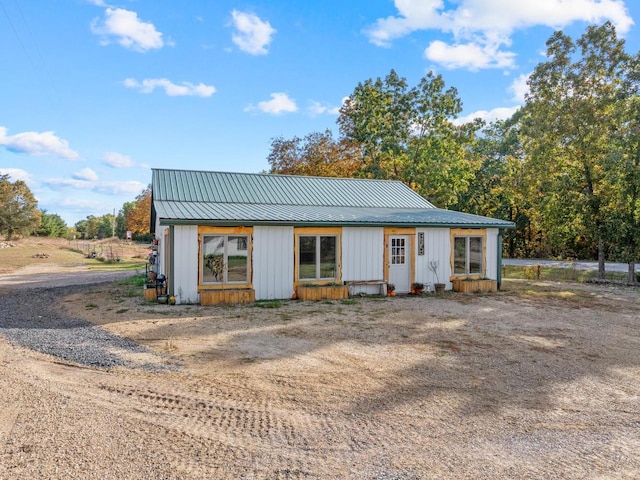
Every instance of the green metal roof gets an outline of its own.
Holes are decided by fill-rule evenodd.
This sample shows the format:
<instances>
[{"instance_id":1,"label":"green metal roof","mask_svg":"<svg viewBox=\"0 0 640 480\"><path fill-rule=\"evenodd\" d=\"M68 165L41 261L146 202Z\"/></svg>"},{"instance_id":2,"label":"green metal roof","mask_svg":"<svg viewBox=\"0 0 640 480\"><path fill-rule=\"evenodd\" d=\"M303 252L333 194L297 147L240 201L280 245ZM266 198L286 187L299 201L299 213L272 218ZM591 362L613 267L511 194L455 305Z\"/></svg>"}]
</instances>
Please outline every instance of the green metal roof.
<instances>
[{"instance_id":1,"label":"green metal roof","mask_svg":"<svg viewBox=\"0 0 640 480\"><path fill-rule=\"evenodd\" d=\"M297 176L283 175L153 169L152 183L154 200L168 201L276 205L296 205L346 207L387 207L392 206L400 208L435 208L433 205L399 181L366 180L361 179Z\"/></svg>"},{"instance_id":2,"label":"green metal roof","mask_svg":"<svg viewBox=\"0 0 640 480\"><path fill-rule=\"evenodd\" d=\"M162 225L249 225L385 226L477 227L512 228L511 222L436 208L401 182L393 181L292 176L261 174L248 174L154 169L152 184L154 213Z\"/></svg>"}]
</instances>

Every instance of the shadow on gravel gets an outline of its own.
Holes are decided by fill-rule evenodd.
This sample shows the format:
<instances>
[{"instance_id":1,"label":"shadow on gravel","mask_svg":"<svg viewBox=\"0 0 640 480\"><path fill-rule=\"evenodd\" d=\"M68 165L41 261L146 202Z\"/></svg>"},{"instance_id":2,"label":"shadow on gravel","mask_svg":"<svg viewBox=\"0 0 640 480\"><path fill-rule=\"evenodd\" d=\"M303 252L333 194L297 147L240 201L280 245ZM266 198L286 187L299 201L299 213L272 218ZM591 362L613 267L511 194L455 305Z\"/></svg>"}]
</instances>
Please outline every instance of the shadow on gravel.
<instances>
[{"instance_id":1,"label":"shadow on gravel","mask_svg":"<svg viewBox=\"0 0 640 480\"><path fill-rule=\"evenodd\" d=\"M89 288L95 288L97 284L50 288L18 290L0 295L0 334L13 344L70 361L81 365L103 369L118 367L156 371L177 370L177 366L168 359L128 339L114 335L81 319L65 318L53 307L58 298L83 291Z\"/></svg>"}]
</instances>

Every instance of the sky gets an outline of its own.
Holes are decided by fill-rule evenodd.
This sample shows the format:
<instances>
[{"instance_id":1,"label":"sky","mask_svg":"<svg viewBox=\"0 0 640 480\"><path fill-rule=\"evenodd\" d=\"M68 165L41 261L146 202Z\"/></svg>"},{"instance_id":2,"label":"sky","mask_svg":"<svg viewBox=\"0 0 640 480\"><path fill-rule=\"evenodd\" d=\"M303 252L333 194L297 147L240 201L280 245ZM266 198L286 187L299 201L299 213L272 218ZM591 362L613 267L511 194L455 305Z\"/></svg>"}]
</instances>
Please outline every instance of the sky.
<instances>
[{"instance_id":1,"label":"sky","mask_svg":"<svg viewBox=\"0 0 640 480\"><path fill-rule=\"evenodd\" d=\"M457 122L480 117L489 121L509 117L524 101L527 77L544 58L546 40L558 29L577 39L589 25L612 21L631 54L640 51L640 1L631 0L221 0L0 0L0 173L9 174L11 181L24 180L36 197L40 208L59 215L71 226L90 215L117 213L125 202L134 200L151 181L151 167L257 173L267 169L271 140L278 137L290 138L329 128L337 133L338 108L360 82L386 76L392 68L413 87L429 70L442 75L447 87L456 87L464 109Z\"/></svg>"}]
</instances>

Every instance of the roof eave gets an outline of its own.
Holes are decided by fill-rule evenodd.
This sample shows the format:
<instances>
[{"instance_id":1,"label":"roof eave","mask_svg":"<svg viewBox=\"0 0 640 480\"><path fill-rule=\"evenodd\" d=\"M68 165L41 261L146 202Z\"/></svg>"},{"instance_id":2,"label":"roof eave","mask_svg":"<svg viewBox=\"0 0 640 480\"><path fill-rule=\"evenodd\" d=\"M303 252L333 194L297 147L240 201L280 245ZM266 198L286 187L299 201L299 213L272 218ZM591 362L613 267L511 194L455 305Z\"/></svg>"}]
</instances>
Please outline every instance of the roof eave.
<instances>
[{"instance_id":1,"label":"roof eave","mask_svg":"<svg viewBox=\"0 0 640 480\"><path fill-rule=\"evenodd\" d=\"M337 227L341 226L356 227L382 227L389 226L401 228L419 228L423 227L434 228L488 228L511 229L515 228L515 224L511 222L497 223L474 223L452 222L448 223L428 222L415 223L407 222L372 222L350 221L335 222L315 221L278 221L256 220L240 220L180 219L160 218L158 223L162 226L169 226L173 225L184 226L245 226L249 225L256 226L282 226L305 227Z\"/></svg>"}]
</instances>

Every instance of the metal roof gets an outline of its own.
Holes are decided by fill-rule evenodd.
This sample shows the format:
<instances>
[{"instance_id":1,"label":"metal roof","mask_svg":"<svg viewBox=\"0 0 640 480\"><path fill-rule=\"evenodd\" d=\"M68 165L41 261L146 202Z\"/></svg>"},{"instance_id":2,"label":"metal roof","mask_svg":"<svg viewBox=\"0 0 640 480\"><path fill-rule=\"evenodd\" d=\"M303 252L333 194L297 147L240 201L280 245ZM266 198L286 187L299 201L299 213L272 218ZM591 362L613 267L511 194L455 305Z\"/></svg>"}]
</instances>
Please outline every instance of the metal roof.
<instances>
[{"instance_id":1,"label":"metal roof","mask_svg":"<svg viewBox=\"0 0 640 480\"><path fill-rule=\"evenodd\" d=\"M370 180L346 178L314 177L283 175L153 169L152 183L154 200L166 201L276 205L296 205L346 207L387 207L391 205L400 208L436 208L432 204L399 181Z\"/></svg>"},{"instance_id":2,"label":"metal roof","mask_svg":"<svg viewBox=\"0 0 640 480\"><path fill-rule=\"evenodd\" d=\"M364 226L408 226L513 228L512 222L436 208L401 182L393 181L230 173L154 169L152 184L154 212L161 225L298 225L337 226L341 225Z\"/></svg>"}]
</instances>

